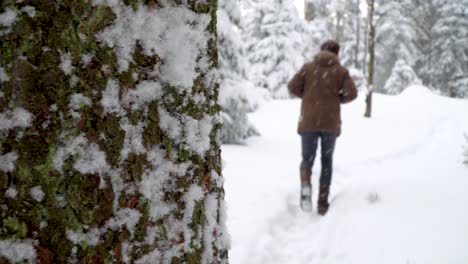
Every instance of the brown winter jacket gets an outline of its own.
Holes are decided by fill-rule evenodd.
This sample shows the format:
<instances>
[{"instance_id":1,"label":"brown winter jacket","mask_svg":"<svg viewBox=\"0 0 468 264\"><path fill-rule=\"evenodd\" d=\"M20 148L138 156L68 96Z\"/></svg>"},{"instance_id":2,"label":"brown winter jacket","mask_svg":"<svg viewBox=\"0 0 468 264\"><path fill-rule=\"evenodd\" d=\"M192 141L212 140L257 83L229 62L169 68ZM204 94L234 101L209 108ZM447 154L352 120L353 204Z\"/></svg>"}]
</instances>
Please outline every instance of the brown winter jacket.
<instances>
[{"instance_id":1,"label":"brown winter jacket","mask_svg":"<svg viewBox=\"0 0 468 264\"><path fill-rule=\"evenodd\" d=\"M299 120L298 133L317 131L322 131L336 133L339 137L341 129L340 103L346 103L355 99L357 95L357 91L353 81L351 78L347 69L340 65L338 58L334 53L327 51L322 51L317 54L312 62L304 64L300 71L292 78L288 84L288 88L291 93L302 98L301 115Z\"/></svg>"}]
</instances>

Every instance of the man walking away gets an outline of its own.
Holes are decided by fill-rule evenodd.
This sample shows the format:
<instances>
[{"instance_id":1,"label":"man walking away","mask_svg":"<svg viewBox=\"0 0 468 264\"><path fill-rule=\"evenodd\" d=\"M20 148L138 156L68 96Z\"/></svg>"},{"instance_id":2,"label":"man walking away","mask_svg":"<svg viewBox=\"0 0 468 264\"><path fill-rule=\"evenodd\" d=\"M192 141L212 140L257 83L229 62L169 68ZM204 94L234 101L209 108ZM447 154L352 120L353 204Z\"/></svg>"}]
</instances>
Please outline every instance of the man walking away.
<instances>
[{"instance_id":1,"label":"man walking away","mask_svg":"<svg viewBox=\"0 0 468 264\"><path fill-rule=\"evenodd\" d=\"M321 51L315 55L313 62L305 63L288 84L289 93L302 98L301 113L297 132L301 135L302 145L302 161L300 166L301 194L300 205L303 211L312 211L312 203L311 199L312 193L311 179L312 169L316 153L318 140L321 140L321 160L322 166L321 171L318 204L318 214L323 215L327 213L329 205L328 200L329 191L332 178L332 171L333 155L336 138L341 134L341 127L340 104L349 102L355 99L357 95L357 91L347 69L340 64L338 57L340 46L335 40L328 40L321 45Z\"/></svg>"}]
</instances>

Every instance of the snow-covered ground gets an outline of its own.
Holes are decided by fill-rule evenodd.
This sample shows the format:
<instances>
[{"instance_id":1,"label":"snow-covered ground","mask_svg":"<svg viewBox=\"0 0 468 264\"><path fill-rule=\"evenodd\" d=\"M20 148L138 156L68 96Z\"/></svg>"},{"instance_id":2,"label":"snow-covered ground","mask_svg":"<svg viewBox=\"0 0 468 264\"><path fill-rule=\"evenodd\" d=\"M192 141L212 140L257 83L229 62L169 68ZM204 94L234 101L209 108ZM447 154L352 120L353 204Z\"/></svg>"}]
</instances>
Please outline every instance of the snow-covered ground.
<instances>
[{"instance_id":1,"label":"snow-covered ground","mask_svg":"<svg viewBox=\"0 0 468 264\"><path fill-rule=\"evenodd\" d=\"M298 204L300 149L300 138L296 133L300 100L272 101L264 104L259 111L249 116L263 136L249 139L247 146L223 146L224 174L229 217L228 224L232 239L230 261L234 264L266 263L357 264L468 264L468 167L462 165L463 132L468 132L468 100L449 99L433 94L423 87L413 86L397 97L375 94L372 119L363 118L364 98L363 93L352 103L342 107L343 130L336 147L330 212L323 217L314 212L309 214L300 211ZM318 156L313 170L314 206L317 198L318 177L320 173L320 156Z\"/></svg>"}]
</instances>

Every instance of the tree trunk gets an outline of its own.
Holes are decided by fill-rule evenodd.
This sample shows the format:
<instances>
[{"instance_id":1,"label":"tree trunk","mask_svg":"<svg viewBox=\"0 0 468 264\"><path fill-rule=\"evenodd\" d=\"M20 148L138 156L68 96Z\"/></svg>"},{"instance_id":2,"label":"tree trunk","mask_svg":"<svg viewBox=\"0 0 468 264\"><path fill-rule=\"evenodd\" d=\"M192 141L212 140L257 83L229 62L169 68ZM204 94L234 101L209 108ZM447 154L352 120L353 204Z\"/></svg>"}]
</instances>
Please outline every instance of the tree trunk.
<instances>
[{"instance_id":1,"label":"tree trunk","mask_svg":"<svg viewBox=\"0 0 468 264\"><path fill-rule=\"evenodd\" d=\"M336 34L335 38L338 43L341 41L342 37L342 33L343 28L342 21L343 17L343 13L339 11L336 12L336 15L335 36Z\"/></svg>"},{"instance_id":2,"label":"tree trunk","mask_svg":"<svg viewBox=\"0 0 468 264\"><path fill-rule=\"evenodd\" d=\"M427 86L431 86L434 84L432 76L433 74L432 69L432 65L433 47L433 39L431 31L429 34L429 42L428 40L429 49L427 61L427 71L426 73L428 78L428 82Z\"/></svg>"},{"instance_id":3,"label":"tree trunk","mask_svg":"<svg viewBox=\"0 0 468 264\"><path fill-rule=\"evenodd\" d=\"M356 38L355 57L354 66L357 70L358 69L360 68L359 61L359 57L360 39L361 22L360 11L360 0L356 0L356 33Z\"/></svg>"},{"instance_id":4,"label":"tree trunk","mask_svg":"<svg viewBox=\"0 0 468 264\"><path fill-rule=\"evenodd\" d=\"M304 0L304 16L306 21L312 21L315 17L315 13L313 0Z\"/></svg>"},{"instance_id":5,"label":"tree trunk","mask_svg":"<svg viewBox=\"0 0 468 264\"><path fill-rule=\"evenodd\" d=\"M434 42L433 29L437 20L439 16L437 14L437 9L434 5L433 1L429 1L428 4L429 14L425 20L427 22L428 26L427 35L428 40L427 63L426 61L427 68L426 73L427 81L427 85L425 82L425 85L429 86L433 86L434 84L432 69L434 63L433 60L433 51L434 47L433 42Z\"/></svg>"},{"instance_id":6,"label":"tree trunk","mask_svg":"<svg viewBox=\"0 0 468 264\"><path fill-rule=\"evenodd\" d=\"M362 66L363 64L363 72L366 76L368 70L367 63L368 65L367 59L369 44L368 46L369 38L368 34L369 32L369 22L367 19L365 27L364 36L366 36L364 39L364 48Z\"/></svg>"},{"instance_id":7,"label":"tree trunk","mask_svg":"<svg viewBox=\"0 0 468 264\"><path fill-rule=\"evenodd\" d=\"M7 21L0 26L0 263L30 262L47 263L227 263L228 242L225 225L224 193L221 172L219 107L217 103L218 86L213 77L217 62L216 31L217 0L199 1L100 1L95 5L83 0L47 1L8 1L2 1L0 13Z\"/></svg>"},{"instance_id":8,"label":"tree trunk","mask_svg":"<svg viewBox=\"0 0 468 264\"><path fill-rule=\"evenodd\" d=\"M375 50L375 25L373 20L374 12L374 0L368 0L368 12L369 20L368 25L369 25L368 48L369 57L368 76L368 92L366 96L366 108L364 116L369 118L371 117L372 107L373 81L374 83L374 72Z\"/></svg>"}]
</instances>

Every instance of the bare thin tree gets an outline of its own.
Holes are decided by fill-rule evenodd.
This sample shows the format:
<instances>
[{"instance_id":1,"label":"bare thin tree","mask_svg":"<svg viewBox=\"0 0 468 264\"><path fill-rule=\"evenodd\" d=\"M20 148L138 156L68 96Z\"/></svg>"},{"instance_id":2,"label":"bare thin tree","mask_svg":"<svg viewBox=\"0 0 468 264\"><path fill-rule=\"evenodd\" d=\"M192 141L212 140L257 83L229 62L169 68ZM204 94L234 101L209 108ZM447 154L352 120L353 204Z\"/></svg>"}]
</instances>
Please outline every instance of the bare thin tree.
<instances>
[{"instance_id":1,"label":"bare thin tree","mask_svg":"<svg viewBox=\"0 0 468 264\"><path fill-rule=\"evenodd\" d=\"M355 49L354 66L356 69L360 68L359 61L360 41L361 28L360 5L360 0L356 0L356 6L355 4L356 12L356 40Z\"/></svg>"},{"instance_id":2,"label":"bare thin tree","mask_svg":"<svg viewBox=\"0 0 468 264\"><path fill-rule=\"evenodd\" d=\"M372 97L373 93L374 73L375 51L375 47L376 25L374 20L375 8L375 0L367 0L368 12L368 52L369 56L368 69L367 73L368 75L368 89L366 97L366 107L364 116L370 119L372 111Z\"/></svg>"}]
</instances>

